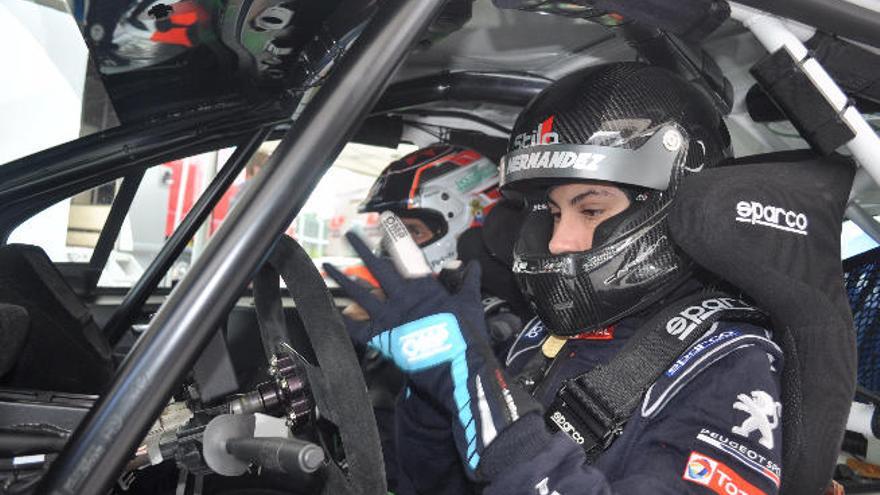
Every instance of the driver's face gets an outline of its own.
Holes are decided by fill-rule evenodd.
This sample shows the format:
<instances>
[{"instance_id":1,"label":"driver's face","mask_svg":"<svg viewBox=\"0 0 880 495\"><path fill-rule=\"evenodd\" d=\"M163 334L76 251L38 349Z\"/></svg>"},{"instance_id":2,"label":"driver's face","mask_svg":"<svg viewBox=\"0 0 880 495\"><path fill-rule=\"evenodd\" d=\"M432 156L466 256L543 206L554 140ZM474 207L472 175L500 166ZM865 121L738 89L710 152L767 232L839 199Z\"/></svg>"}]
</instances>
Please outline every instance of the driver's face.
<instances>
[{"instance_id":1,"label":"driver's face","mask_svg":"<svg viewBox=\"0 0 880 495\"><path fill-rule=\"evenodd\" d=\"M432 240L434 236L434 234L422 220L417 218L412 218L402 217L401 220L408 230L411 236L418 246L423 246Z\"/></svg>"},{"instance_id":2,"label":"driver's face","mask_svg":"<svg viewBox=\"0 0 880 495\"><path fill-rule=\"evenodd\" d=\"M550 212L554 219L553 234L549 243L549 251L553 254L560 254L586 251L592 247L595 230L600 223L626 210L630 203L625 193L617 187L603 184L574 183L554 187L549 194Z\"/></svg>"}]
</instances>

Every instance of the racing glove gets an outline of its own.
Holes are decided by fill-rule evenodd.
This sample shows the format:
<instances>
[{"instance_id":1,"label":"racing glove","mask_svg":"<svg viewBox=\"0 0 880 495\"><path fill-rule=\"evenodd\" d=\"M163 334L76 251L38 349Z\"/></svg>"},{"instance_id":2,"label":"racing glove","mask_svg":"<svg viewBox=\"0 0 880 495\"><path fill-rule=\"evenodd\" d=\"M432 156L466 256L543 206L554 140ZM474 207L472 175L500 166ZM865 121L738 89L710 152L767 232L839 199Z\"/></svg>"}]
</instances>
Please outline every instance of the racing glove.
<instances>
[{"instance_id":1,"label":"racing glove","mask_svg":"<svg viewBox=\"0 0 880 495\"><path fill-rule=\"evenodd\" d=\"M480 293L480 267L475 261L467 266L458 291L451 292L432 276L408 279L401 276L389 261L376 257L358 236L348 233L347 238L381 286L388 298L382 301L331 265L325 264L324 269L352 299L364 308L371 318L366 322L347 322L354 342L375 348L392 361L407 375L410 385L421 394L436 402L449 415L457 450L469 474L474 477L483 452L500 433L522 417L536 418L540 407L533 399L507 379L489 346Z\"/></svg>"}]
</instances>

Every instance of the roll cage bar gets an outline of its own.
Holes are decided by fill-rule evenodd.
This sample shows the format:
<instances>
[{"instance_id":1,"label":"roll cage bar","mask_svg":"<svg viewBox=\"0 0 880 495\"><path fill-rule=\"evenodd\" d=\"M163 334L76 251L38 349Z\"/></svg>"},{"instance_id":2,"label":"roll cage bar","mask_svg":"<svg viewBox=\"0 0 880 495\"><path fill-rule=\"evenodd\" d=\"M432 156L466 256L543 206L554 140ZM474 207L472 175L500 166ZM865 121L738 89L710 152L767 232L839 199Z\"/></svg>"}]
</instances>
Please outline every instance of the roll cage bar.
<instances>
[{"instance_id":1,"label":"roll cage bar","mask_svg":"<svg viewBox=\"0 0 880 495\"><path fill-rule=\"evenodd\" d=\"M221 319L265 259L274 242L303 206L309 194L380 95L391 76L417 38L436 16L444 4L444 0L389 0L383 5L292 126L269 161L190 270L153 319L148 328L124 362L109 390L101 396L50 469L41 485L42 492L59 494L103 493L109 488L124 463L164 405L178 380L192 364L219 324Z\"/></svg>"}]
</instances>

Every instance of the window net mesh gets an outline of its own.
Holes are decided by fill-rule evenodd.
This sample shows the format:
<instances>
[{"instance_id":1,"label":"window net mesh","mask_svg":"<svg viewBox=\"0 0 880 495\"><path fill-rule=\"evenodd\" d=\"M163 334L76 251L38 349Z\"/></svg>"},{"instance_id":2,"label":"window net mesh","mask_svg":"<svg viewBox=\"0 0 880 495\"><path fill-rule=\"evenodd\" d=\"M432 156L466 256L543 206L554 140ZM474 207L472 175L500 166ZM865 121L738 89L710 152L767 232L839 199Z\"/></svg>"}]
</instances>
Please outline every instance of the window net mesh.
<instances>
[{"instance_id":1,"label":"window net mesh","mask_svg":"<svg viewBox=\"0 0 880 495\"><path fill-rule=\"evenodd\" d=\"M880 392L880 319L878 315L880 311L880 247L852 258L847 259L844 264L845 285L854 320L858 350L858 383L874 392Z\"/></svg>"}]
</instances>

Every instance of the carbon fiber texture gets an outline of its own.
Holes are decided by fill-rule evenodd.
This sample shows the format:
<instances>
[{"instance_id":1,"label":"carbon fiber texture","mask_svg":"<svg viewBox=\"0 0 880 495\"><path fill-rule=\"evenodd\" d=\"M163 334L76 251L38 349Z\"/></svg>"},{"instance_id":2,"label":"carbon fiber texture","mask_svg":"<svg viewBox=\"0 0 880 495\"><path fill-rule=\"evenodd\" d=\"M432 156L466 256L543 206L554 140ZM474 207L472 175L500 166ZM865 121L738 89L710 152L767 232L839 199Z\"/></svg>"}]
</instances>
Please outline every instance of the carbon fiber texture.
<instances>
[{"instance_id":1,"label":"carbon fiber texture","mask_svg":"<svg viewBox=\"0 0 880 495\"><path fill-rule=\"evenodd\" d=\"M666 217L668 208L684 175L715 165L726 156L729 139L723 120L711 101L696 88L669 71L640 63L615 63L584 71L562 79L539 95L520 116L515 126L510 149L553 141L559 144L582 144L637 150L663 126L676 125L683 133L685 150L674 164L669 188L664 191L623 186L631 199L631 206L617 217L607 220L596 229L593 248L585 252L551 255L548 250L549 236L544 226L527 221L515 250L515 258L528 264L543 265L541 269L518 270L517 278L522 290L535 304L536 310L551 330L560 335L568 335L601 327L642 309L679 284L688 274L690 263L669 240ZM546 195L548 183L539 179L532 187Z\"/></svg>"}]
</instances>

